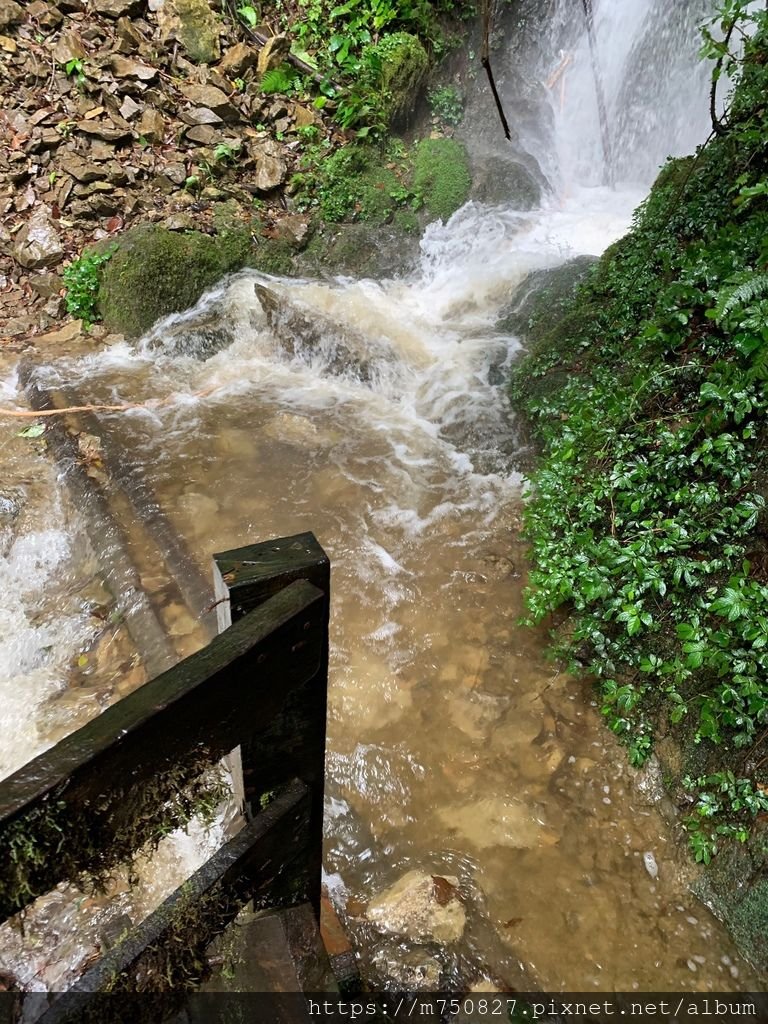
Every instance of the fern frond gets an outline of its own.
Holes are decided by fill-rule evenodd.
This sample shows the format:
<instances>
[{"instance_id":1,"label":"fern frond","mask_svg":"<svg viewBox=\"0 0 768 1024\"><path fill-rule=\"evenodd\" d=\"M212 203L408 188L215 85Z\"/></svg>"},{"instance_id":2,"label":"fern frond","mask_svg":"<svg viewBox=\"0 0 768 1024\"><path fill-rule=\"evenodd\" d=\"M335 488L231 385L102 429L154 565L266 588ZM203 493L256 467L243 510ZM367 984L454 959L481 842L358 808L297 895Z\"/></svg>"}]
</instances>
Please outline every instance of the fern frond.
<instances>
[{"instance_id":1,"label":"fern frond","mask_svg":"<svg viewBox=\"0 0 768 1024\"><path fill-rule=\"evenodd\" d=\"M292 88L295 82L297 75L296 71L288 65L283 66L266 71L262 77L260 85L261 91L265 94L287 94Z\"/></svg>"},{"instance_id":2,"label":"fern frond","mask_svg":"<svg viewBox=\"0 0 768 1024\"><path fill-rule=\"evenodd\" d=\"M733 311L744 307L757 298L768 294L768 271L758 273L751 273L745 280L738 284L721 290L718 295L715 310L717 322L720 322Z\"/></svg>"}]
</instances>

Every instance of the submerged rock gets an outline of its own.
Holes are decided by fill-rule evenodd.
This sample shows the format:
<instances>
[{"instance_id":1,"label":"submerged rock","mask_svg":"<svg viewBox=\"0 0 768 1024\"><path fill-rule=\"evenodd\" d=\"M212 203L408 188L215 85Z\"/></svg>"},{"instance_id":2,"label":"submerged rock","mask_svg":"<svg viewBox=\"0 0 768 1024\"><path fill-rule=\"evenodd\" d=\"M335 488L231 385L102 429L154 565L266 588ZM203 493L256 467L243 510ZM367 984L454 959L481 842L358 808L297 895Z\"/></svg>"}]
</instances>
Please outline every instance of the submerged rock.
<instances>
[{"instance_id":1,"label":"submerged rock","mask_svg":"<svg viewBox=\"0 0 768 1024\"><path fill-rule=\"evenodd\" d=\"M377 950L371 959L376 982L384 991L393 990L415 992L439 991L442 973L440 961L423 950L416 949L405 952L399 945L385 945Z\"/></svg>"},{"instance_id":2,"label":"submerged rock","mask_svg":"<svg viewBox=\"0 0 768 1024\"><path fill-rule=\"evenodd\" d=\"M412 870L407 873L392 886L371 901L366 912L366 918L382 931L418 942L454 943L462 937L466 922L466 912L458 891L458 878L434 876L418 870Z\"/></svg>"},{"instance_id":3,"label":"submerged rock","mask_svg":"<svg viewBox=\"0 0 768 1024\"><path fill-rule=\"evenodd\" d=\"M275 291L257 282L254 289L264 311L270 329L280 342L285 352L291 356L319 356L328 372L340 375L351 371L360 381L369 382L376 366L394 361L391 350L376 346L370 339L348 327L343 327L331 319L296 302L289 300Z\"/></svg>"}]
</instances>

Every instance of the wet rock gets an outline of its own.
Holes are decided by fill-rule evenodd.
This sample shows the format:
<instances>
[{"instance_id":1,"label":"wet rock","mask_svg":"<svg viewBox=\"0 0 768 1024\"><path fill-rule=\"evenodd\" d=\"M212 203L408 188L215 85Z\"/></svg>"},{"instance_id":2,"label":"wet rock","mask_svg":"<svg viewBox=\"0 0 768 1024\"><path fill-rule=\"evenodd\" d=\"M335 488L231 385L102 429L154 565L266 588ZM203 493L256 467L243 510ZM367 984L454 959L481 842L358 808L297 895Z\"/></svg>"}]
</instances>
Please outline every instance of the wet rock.
<instances>
[{"instance_id":1,"label":"wet rock","mask_svg":"<svg viewBox=\"0 0 768 1024\"><path fill-rule=\"evenodd\" d=\"M241 76L247 70L256 65L257 61L257 54L254 49L243 42L239 42L228 49L222 58L218 66L219 73L233 78Z\"/></svg>"},{"instance_id":2,"label":"wet rock","mask_svg":"<svg viewBox=\"0 0 768 1024\"><path fill-rule=\"evenodd\" d=\"M452 829L480 849L487 849L493 846L501 846L517 849L535 848L548 837L555 841L556 837L547 835L546 830L536 819L532 808L510 798L488 796L459 805L440 808L438 816L445 826Z\"/></svg>"},{"instance_id":3,"label":"wet rock","mask_svg":"<svg viewBox=\"0 0 768 1024\"><path fill-rule=\"evenodd\" d=\"M250 154L257 164L253 179L253 183L260 192L269 192L283 184L287 176L287 165L283 155L282 147L276 142L269 139L250 148Z\"/></svg>"},{"instance_id":4,"label":"wet rock","mask_svg":"<svg viewBox=\"0 0 768 1024\"><path fill-rule=\"evenodd\" d=\"M274 290L255 282L254 288L265 314L270 328L288 355L322 356L327 372L338 374L353 374L363 382L369 381L375 368L391 362L393 358L391 349L376 346L372 340L352 328L338 324L329 318L296 302L289 300Z\"/></svg>"},{"instance_id":5,"label":"wet rock","mask_svg":"<svg viewBox=\"0 0 768 1024\"><path fill-rule=\"evenodd\" d=\"M27 269L38 269L55 265L63 258L64 252L57 229L49 216L50 212L47 207L41 207L33 213L31 218L19 234L13 253L17 262Z\"/></svg>"},{"instance_id":6,"label":"wet rock","mask_svg":"<svg viewBox=\"0 0 768 1024\"><path fill-rule=\"evenodd\" d=\"M302 444L310 443L316 439L318 432L316 425L307 417L288 413L279 413L266 424L262 432L267 436L275 440L286 441Z\"/></svg>"},{"instance_id":7,"label":"wet rock","mask_svg":"<svg viewBox=\"0 0 768 1024\"><path fill-rule=\"evenodd\" d=\"M458 891L458 878L434 876L418 870L412 870L407 873L392 886L370 902L366 912L366 918L382 931L398 935L415 942L435 942L441 944L451 944L461 938L466 922L466 913Z\"/></svg>"},{"instance_id":8,"label":"wet rock","mask_svg":"<svg viewBox=\"0 0 768 1024\"><path fill-rule=\"evenodd\" d=\"M655 880L658 876L659 870L654 854L649 851L643 854L643 860L644 866L651 878Z\"/></svg>"},{"instance_id":9,"label":"wet rock","mask_svg":"<svg viewBox=\"0 0 768 1024\"><path fill-rule=\"evenodd\" d=\"M516 209L525 211L533 209L540 205L542 194L542 184L529 169L519 162L500 155L490 154L473 159L471 197L493 205L500 204L510 205Z\"/></svg>"},{"instance_id":10,"label":"wet rock","mask_svg":"<svg viewBox=\"0 0 768 1024\"><path fill-rule=\"evenodd\" d=\"M117 78L134 78L144 82L150 81L156 77L157 73L156 69L148 65L138 61L115 54L110 59L110 66L113 73Z\"/></svg>"},{"instance_id":11,"label":"wet rock","mask_svg":"<svg viewBox=\"0 0 768 1024\"><path fill-rule=\"evenodd\" d=\"M220 119L226 121L234 121L239 119L239 114L225 93L213 86L192 84L181 87L182 95L196 108L204 108L210 110Z\"/></svg>"},{"instance_id":12,"label":"wet rock","mask_svg":"<svg viewBox=\"0 0 768 1024\"><path fill-rule=\"evenodd\" d=\"M52 54L54 60L59 64L65 65L68 61L75 59L82 59L86 57L86 50L83 42L79 34L73 29L66 29L60 35Z\"/></svg>"},{"instance_id":13,"label":"wet rock","mask_svg":"<svg viewBox=\"0 0 768 1024\"><path fill-rule=\"evenodd\" d=\"M35 339L36 344L59 344L71 341L79 337L82 333L82 321L75 320L56 330L45 334L38 335Z\"/></svg>"},{"instance_id":14,"label":"wet rock","mask_svg":"<svg viewBox=\"0 0 768 1024\"><path fill-rule=\"evenodd\" d=\"M138 133L150 142L162 142L165 131L165 121L161 114L153 108L146 108L138 124Z\"/></svg>"},{"instance_id":15,"label":"wet rock","mask_svg":"<svg viewBox=\"0 0 768 1024\"><path fill-rule=\"evenodd\" d=\"M438 960L423 950L404 951L400 946L388 945L377 950L372 959L372 964L379 983L383 991L434 992L440 990L442 967Z\"/></svg>"},{"instance_id":16,"label":"wet rock","mask_svg":"<svg viewBox=\"0 0 768 1024\"><path fill-rule=\"evenodd\" d=\"M299 250L308 240L310 232L310 219L308 216L299 214L292 214L284 217L278 222L276 232L278 240L286 241Z\"/></svg>"},{"instance_id":17,"label":"wet rock","mask_svg":"<svg viewBox=\"0 0 768 1024\"><path fill-rule=\"evenodd\" d=\"M6 524L17 518L21 511L21 505L17 498L4 494L0 493L0 525Z\"/></svg>"},{"instance_id":18,"label":"wet rock","mask_svg":"<svg viewBox=\"0 0 768 1024\"><path fill-rule=\"evenodd\" d=\"M43 273L30 276L29 282L31 287L36 294L47 299L59 294L63 286L62 278L55 274L51 273Z\"/></svg>"},{"instance_id":19,"label":"wet rock","mask_svg":"<svg viewBox=\"0 0 768 1024\"><path fill-rule=\"evenodd\" d=\"M160 317L191 308L205 290L217 283L225 274L242 266L249 252L250 240L247 230L233 231L215 238L196 232L186 233L172 232L156 225L144 224L120 235L118 250L104 267L99 302L106 326L112 331L134 337L141 335Z\"/></svg>"},{"instance_id":20,"label":"wet rock","mask_svg":"<svg viewBox=\"0 0 768 1024\"><path fill-rule=\"evenodd\" d=\"M13 0L0 0L0 30L6 29L18 24L23 20L24 14L23 8Z\"/></svg>"}]
</instances>

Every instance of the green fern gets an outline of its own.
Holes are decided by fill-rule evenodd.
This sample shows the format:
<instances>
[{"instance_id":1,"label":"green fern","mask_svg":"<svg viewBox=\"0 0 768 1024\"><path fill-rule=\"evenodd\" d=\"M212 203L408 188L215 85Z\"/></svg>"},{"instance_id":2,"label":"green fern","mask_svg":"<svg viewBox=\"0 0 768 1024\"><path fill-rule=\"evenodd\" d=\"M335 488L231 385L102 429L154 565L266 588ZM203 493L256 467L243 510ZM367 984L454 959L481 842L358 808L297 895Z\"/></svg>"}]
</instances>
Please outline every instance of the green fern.
<instances>
[{"instance_id":1,"label":"green fern","mask_svg":"<svg viewBox=\"0 0 768 1024\"><path fill-rule=\"evenodd\" d=\"M274 94L286 94L291 91L295 83L297 76L297 72L287 64L282 66L265 72L262 78L260 86L262 92L267 95Z\"/></svg>"},{"instance_id":2,"label":"green fern","mask_svg":"<svg viewBox=\"0 0 768 1024\"><path fill-rule=\"evenodd\" d=\"M748 277L737 285L725 288L719 293L715 309L715 319L719 323L732 312L747 305L757 298L768 294L768 272L750 273Z\"/></svg>"}]
</instances>

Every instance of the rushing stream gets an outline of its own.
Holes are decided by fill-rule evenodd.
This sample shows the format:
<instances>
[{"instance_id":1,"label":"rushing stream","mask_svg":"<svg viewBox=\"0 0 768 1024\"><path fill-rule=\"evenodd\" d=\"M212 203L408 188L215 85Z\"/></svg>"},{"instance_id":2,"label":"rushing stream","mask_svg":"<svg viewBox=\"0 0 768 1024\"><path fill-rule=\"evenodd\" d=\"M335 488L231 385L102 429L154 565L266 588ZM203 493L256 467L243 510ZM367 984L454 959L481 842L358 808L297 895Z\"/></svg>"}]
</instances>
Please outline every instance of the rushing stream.
<instances>
[{"instance_id":1,"label":"rushing stream","mask_svg":"<svg viewBox=\"0 0 768 1024\"><path fill-rule=\"evenodd\" d=\"M164 322L143 342L58 361L41 372L45 383L71 389L87 402L136 402L171 396L163 407L99 416L99 433L127 470L139 475L207 574L212 552L311 529L331 556L333 596L326 832L328 885L368 965L402 955L364 920L365 903L413 867L459 878L468 903L468 931L442 967L477 980L556 990L747 989L756 982L718 922L686 890L691 868L653 802L654 779L635 775L600 719L587 683L575 682L545 659L546 634L519 627L525 578L524 546L519 537L522 479L508 468L519 441L500 379L519 342L494 330L499 310L525 275L579 253L598 253L625 231L651 174L647 168L614 191L595 184L595 126L580 136L574 108L590 72L584 37L574 30L567 92L553 89L561 188L532 214L470 203L446 225L431 225L423 239L420 271L405 280L298 281L241 273L204 298L197 309ZM63 704L71 729L120 694L111 680L91 681L84 694L66 687L64 666L87 644L90 602L74 584L96 573L78 547L79 521L62 494L43 523L27 524L0 560L0 572L19 599L0 644L0 691L3 701L2 767L8 772L60 736ZM599 40L608 54L609 81L638 64L645 3L597 3ZM286 345L269 326L253 285L267 286L286 309L335 325L317 345ZM53 613L52 579L54 599L70 579L64 613ZM12 374L6 378L3 401L18 401ZM194 635L181 616L176 636ZM634 12L621 35L622 10ZM672 148L667 135L655 147Z\"/></svg>"}]
</instances>

